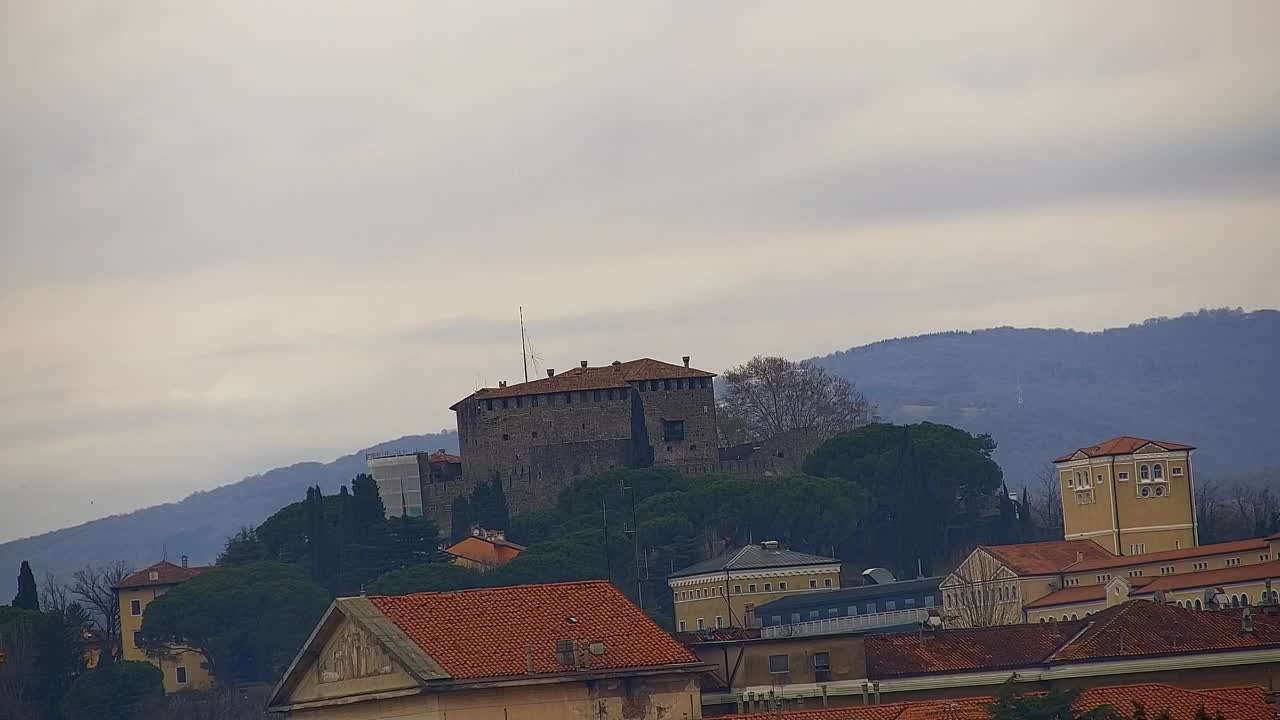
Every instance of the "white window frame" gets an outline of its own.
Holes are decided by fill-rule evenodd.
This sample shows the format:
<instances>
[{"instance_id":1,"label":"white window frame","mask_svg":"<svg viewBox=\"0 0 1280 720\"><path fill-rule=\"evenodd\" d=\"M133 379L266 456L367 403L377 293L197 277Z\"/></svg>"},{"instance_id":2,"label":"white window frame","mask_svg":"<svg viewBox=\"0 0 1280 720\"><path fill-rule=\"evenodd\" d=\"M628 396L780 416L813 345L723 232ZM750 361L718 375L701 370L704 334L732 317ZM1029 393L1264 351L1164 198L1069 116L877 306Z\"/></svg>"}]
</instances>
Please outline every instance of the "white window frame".
<instances>
[{"instance_id":1,"label":"white window frame","mask_svg":"<svg viewBox=\"0 0 1280 720\"><path fill-rule=\"evenodd\" d=\"M1117 472L1117 479L1121 481L1129 481L1129 471Z\"/></svg>"}]
</instances>

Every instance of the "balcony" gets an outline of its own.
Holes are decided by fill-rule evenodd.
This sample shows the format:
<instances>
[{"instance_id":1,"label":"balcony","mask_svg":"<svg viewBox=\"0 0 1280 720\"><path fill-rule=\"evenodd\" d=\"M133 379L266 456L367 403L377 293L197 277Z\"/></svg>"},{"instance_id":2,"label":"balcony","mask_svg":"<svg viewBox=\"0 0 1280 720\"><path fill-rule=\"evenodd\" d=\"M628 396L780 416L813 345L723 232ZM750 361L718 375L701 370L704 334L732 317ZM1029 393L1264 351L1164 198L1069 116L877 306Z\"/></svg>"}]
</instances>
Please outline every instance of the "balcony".
<instances>
[{"instance_id":1,"label":"balcony","mask_svg":"<svg viewBox=\"0 0 1280 720\"><path fill-rule=\"evenodd\" d=\"M858 632L921 623L927 619L929 608L914 608L902 610L823 619L760 628L762 638L780 638Z\"/></svg>"}]
</instances>

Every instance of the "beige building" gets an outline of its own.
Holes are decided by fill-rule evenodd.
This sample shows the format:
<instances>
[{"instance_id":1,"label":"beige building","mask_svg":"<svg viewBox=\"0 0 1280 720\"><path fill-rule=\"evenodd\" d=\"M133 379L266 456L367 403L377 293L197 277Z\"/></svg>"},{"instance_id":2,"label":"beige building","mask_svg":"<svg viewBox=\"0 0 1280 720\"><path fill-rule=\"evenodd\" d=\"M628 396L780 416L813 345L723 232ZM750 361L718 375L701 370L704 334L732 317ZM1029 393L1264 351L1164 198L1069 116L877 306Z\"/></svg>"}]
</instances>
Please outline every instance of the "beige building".
<instances>
[{"instance_id":1,"label":"beige building","mask_svg":"<svg viewBox=\"0 0 1280 720\"><path fill-rule=\"evenodd\" d=\"M165 692L170 693L188 689L208 689L212 682L204 657L194 651L174 650L169 657L149 658L139 645L138 638L147 604L179 584L209 569L205 567L188 567L184 556L181 566L162 561L129 575L114 586L120 608L122 656L124 660L152 662L163 671Z\"/></svg>"},{"instance_id":2,"label":"beige building","mask_svg":"<svg viewBox=\"0 0 1280 720\"><path fill-rule=\"evenodd\" d=\"M274 691L268 709L290 717L335 720L602 720L663 720L702 717L699 676L710 668L653 622L606 581L591 581L410 595L340 598L330 607Z\"/></svg>"},{"instance_id":3,"label":"beige building","mask_svg":"<svg viewBox=\"0 0 1280 720\"><path fill-rule=\"evenodd\" d=\"M1065 540L1093 540L1116 555L1134 555L1195 547L1197 539L1191 455L1194 448L1188 445L1123 436L1092 446L1078 449L1055 460L1063 507Z\"/></svg>"},{"instance_id":4,"label":"beige building","mask_svg":"<svg viewBox=\"0 0 1280 720\"><path fill-rule=\"evenodd\" d=\"M776 599L800 593L817 592L840 588L840 564L839 560L783 549L775 540L758 544L748 545L678 571L667 577L672 592L677 631L684 632L731 627L753 627L759 624L754 613L757 606Z\"/></svg>"}]
</instances>

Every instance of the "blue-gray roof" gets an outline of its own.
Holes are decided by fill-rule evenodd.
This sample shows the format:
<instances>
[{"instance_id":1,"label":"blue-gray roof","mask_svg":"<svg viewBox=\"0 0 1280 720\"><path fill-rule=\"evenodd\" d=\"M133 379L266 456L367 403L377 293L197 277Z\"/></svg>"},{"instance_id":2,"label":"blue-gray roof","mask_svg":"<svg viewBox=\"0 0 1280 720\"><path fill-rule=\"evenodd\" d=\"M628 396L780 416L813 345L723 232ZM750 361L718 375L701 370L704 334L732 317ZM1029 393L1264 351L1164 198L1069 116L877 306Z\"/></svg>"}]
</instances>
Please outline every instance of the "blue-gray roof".
<instances>
[{"instance_id":1,"label":"blue-gray roof","mask_svg":"<svg viewBox=\"0 0 1280 720\"><path fill-rule=\"evenodd\" d=\"M736 549L716 557L679 570L668 576L670 579L716 572L801 566L838 564L840 562L833 558L818 556L780 548L776 549L767 549L757 543Z\"/></svg>"},{"instance_id":2,"label":"blue-gray roof","mask_svg":"<svg viewBox=\"0 0 1280 720\"><path fill-rule=\"evenodd\" d=\"M943 578L941 576L874 585L868 585L842 589L800 593L784 597L760 605L754 610L759 618L771 612L779 614L833 606L838 607L881 598L913 597L936 594Z\"/></svg>"}]
</instances>

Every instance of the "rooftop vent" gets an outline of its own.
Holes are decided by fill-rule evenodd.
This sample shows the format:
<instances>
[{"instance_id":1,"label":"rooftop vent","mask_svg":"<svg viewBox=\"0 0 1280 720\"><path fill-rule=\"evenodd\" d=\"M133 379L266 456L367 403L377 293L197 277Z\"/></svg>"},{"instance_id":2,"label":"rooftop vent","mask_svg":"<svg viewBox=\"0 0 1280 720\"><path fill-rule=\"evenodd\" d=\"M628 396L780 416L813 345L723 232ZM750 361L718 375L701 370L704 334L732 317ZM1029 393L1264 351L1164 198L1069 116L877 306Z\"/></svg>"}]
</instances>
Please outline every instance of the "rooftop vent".
<instances>
[{"instance_id":1,"label":"rooftop vent","mask_svg":"<svg viewBox=\"0 0 1280 720\"><path fill-rule=\"evenodd\" d=\"M599 656L603 656L606 651L606 645L601 641L592 641L589 646L589 651L592 655Z\"/></svg>"},{"instance_id":2,"label":"rooftop vent","mask_svg":"<svg viewBox=\"0 0 1280 720\"><path fill-rule=\"evenodd\" d=\"M580 367L583 368L587 368L588 366L588 361L586 360L581 360L580 363Z\"/></svg>"},{"instance_id":3,"label":"rooftop vent","mask_svg":"<svg viewBox=\"0 0 1280 720\"><path fill-rule=\"evenodd\" d=\"M766 550L774 552L779 552L779 542L775 540L768 540L761 543L761 547Z\"/></svg>"},{"instance_id":4,"label":"rooftop vent","mask_svg":"<svg viewBox=\"0 0 1280 720\"><path fill-rule=\"evenodd\" d=\"M1241 620L1241 631L1247 633L1254 633L1254 624L1252 612L1249 608L1245 607L1242 613Z\"/></svg>"},{"instance_id":5,"label":"rooftop vent","mask_svg":"<svg viewBox=\"0 0 1280 720\"><path fill-rule=\"evenodd\" d=\"M884 568L874 567L863 571L862 575L867 585L883 585L896 582L896 578L891 572Z\"/></svg>"},{"instance_id":6,"label":"rooftop vent","mask_svg":"<svg viewBox=\"0 0 1280 720\"><path fill-rule=\"evenodd\" d=\"M555 640L555 649L556 661L558 665L572 667L576 666L576 662L574 641L570 639Z\"/></svg>"},{"instance_id":7,"label":"rooftop vent","mask_svg":"<svg viewBox=\"0 0 1280 720\"><path fill-rule=\"evenodd\" d=\"M547 377L554 377L555 373L555 369L553 368L547 368L546 373L547 373Z\"/></svg>"},{"instance_id":8,"label":"rooftop vent","mask_svg":"<svg viewBox=\"0 0 1280 720\"><path fill-rule=\"evenodd\" d=\"M689 366L690 368L690 356L687 355L682 357L684 367L688 368Z\"/></svg>"}]
</instances>

